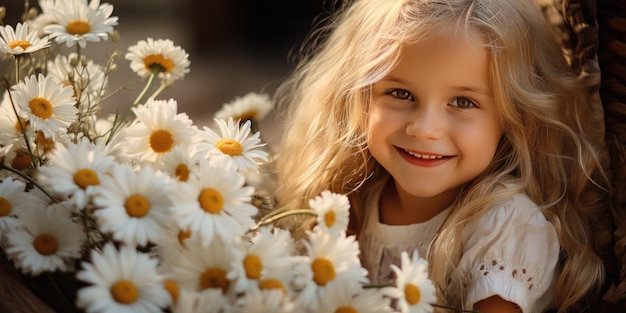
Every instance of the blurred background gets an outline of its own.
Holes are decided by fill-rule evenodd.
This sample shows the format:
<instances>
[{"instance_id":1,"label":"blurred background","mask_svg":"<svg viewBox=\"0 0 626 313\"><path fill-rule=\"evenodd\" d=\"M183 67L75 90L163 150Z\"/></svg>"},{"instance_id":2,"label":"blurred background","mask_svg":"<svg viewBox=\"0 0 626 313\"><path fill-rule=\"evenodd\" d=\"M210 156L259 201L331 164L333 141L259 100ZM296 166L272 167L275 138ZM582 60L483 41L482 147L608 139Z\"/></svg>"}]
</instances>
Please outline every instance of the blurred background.
<instances>
[{"instance_id":1,"label":"blurred background","mask_svg":"<svg viewBox=\"0 0 626 313\"><path fill-rule=\"evenodd\" d=\"M113 90L131 82L128 90L122 90L106 102L105 112L113 113L119 107L124 108L134 100L146 83L130 70L128 61L123 57L129 47L149 37L156 39L169 39L187 51L191 64L189 74L159 95L160 99L174 98L178 103L180 112L186 112L199 127L211 125L213 115L223 104L249 92L266 93L271 94L295 65L292 55L296 51L314 24L328 15L338 1L326 0L153 0L100 0L114 5L113 15L119 18L119 24L115 28L121 36L119 42L88 43L85 54L91 59L101 63L117 49L122 55L117 61L118 70L110 77L109 90ZM8 8L4 23L15 26L24 10L24 0L0 0L0 5ZM272 116L261 122L261 131L265 141L274 142L280 137L279 121L273 120ZM38 2L30 0L29 5L37 7Z\"/></svg>"}]
</instances>

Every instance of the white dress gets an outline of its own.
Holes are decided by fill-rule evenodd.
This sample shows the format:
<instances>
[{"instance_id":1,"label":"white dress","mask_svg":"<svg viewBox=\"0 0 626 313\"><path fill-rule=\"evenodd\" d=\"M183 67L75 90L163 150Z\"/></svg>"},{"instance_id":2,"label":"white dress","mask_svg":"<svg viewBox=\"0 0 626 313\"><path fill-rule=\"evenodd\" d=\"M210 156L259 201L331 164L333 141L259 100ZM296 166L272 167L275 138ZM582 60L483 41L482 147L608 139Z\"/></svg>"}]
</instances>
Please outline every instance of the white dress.
<instances>
[{"instance_id":1,"label":"white dress","mask_svg":"<svg viewBox=\"0 0 626 313\"><path fill-rule=\"evenodd\" d=\"M471 309L477 301L497 295L520 306L524 313L543 312L552 307L553 290L559 251L558 239L553 225L547 221L537 206L524 194L520 194L494 207L475 223L466 228L464 235L464 253L452 277L462 281L464 294L459 296L466 309ZM363 266L369 271L369 278L374 283L387 283L394 278L389 264L400 265L400 255L402 251L412 252L416 247L420 256L425 257L429 245L449 212L448 208L426 222L408 225L386 225L379 222L378 203L382 189L369 195L366 203L364 225L359 237L359 242Z\"/></svg>"}]
</instances>

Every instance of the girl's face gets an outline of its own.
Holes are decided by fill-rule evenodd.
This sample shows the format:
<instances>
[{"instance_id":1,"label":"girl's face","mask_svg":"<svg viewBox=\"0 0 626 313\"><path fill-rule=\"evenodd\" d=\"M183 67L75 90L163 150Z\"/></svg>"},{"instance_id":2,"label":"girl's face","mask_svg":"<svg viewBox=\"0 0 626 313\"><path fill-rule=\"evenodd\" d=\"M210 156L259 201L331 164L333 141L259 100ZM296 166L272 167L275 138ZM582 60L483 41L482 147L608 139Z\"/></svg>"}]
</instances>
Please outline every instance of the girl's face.
<instances>
[{"instance_id":1,"label":"girl's face","mask_svg":"<svg viewBox=\"0 0 626 313\"><path fill-rule=\"evenodd\" d=\"M393 176L402 205L414 205L424 200L450 204L457 195L460 187L476 177L485 170L492 160L503 132L488 74L488 52L479 36L469 37L455 37L438 37L405 47L402 51L400 62L387 76L373 85L373 100L369 114L369 149L374 158Z\"/></svg>"}]
</instances>

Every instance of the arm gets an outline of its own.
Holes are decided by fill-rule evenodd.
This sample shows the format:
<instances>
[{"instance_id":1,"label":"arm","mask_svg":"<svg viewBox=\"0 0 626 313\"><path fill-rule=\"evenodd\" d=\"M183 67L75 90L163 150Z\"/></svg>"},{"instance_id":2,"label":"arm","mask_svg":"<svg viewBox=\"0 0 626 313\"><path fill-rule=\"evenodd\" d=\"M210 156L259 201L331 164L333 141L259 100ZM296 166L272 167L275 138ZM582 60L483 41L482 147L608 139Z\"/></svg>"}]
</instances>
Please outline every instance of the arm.
<instances>
[{"instance_id":1,"label":"arm","mask_svg":"<svg viewBox=\"0 0 626 313\"><path fill-rule=\"evenodd\" d=\"M520 313L522 312L520 308L517 304L505 300L498 296L493 296L479 301L474 305L473 309L479 312L484 313Z\"/></svg>"}]
</instances>

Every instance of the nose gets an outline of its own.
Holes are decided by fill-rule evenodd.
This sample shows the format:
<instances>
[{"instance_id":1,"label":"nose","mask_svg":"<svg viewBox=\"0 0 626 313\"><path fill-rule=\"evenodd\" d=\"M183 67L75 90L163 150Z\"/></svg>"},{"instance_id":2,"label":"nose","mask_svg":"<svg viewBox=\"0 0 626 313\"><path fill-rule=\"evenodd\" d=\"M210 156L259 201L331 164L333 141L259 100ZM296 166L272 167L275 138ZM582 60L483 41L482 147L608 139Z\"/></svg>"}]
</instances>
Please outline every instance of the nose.
<instances>
[{"instance_id":1,"label":"nose","mask_svg":"<svg viewBox=\"0 0 626 313\"><path fill-rule=\"evenodd\" d=\"M442 138L445 128L445 121L444 112L437 109L437 106L421 106L411 114L411 117L406 127L407 134L416 138L434 140Z\"/></svg>"}]
</instances>

